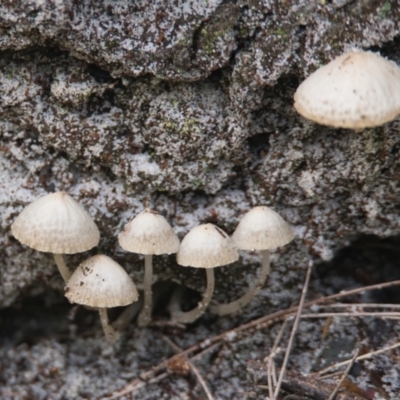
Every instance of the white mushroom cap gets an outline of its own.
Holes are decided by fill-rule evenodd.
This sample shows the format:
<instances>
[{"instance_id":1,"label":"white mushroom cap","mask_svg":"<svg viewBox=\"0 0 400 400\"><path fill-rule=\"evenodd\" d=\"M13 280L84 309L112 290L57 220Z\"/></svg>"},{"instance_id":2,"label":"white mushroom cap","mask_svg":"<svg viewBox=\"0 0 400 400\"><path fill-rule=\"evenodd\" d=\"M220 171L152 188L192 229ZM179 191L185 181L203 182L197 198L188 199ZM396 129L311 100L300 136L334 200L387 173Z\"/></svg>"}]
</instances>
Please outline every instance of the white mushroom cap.
<instances>
[{"instance_id":1,"label":"white mushroom cap","mask_svg":"<svg viewBox=\"0 0 400 400\"><path fill-rule=\"evenodd\" d=\"M176 253L179 249L179 240L173 229L162 215L151 209L145 209L129 222L119 236L119 245L125 250L131 252L150 255L155 253L155 255Z\"/></svg>"},{"instance_id":2,"label":"white mushroom cap","mask_svg":"<svg viewBox=\"0 0 400 400\"><path fill-rule=\"evenodd\" d=\"M193 228L183 239L177 256L177 261L179 265L201 268L212 268L225 265L236 261L239 257L238 253L229 237L224 231L212 224L208 223Z\"/></svg>"},{"instance_id":3,"label":"white mushroom cap","mask_svg":"<svg viewBox=\"0 0 400 400\"><path fill-rule=\"evenodd\" d=\"M138 292L132 280L123 268L109 257L104 255L96 255L83 262L75 271L69 280L65 290L65 295L70 302L98 308L109 308L128 305L138 300Z\"/></svg>"},{"instance_id":4,"label":"white mushroom cap","mask_svg":"<svg viewBox=\"0 0 400 400\"><path fill-rule=\"evenodd\" d=\"M89 214L70 196L66 193L62 192L55 192L47 195L38 199L26 207L15 220L11 227L12 235L22 243L38 251L49 252L59 254L72 254L86 251L92 248L98 244L100 237L99 230Z\"/></svg>"},{"instance_id":5,"label":"white mushroom cap","mask_svg":"<svg viewBox=\"0 0 400 400\"><path fill-rule=\"evenodd\" d=\"M291 228L285 220L277 213L271 209L265 206L258 206L249 211L241 220L232 237L233 242L236 247L241 250L265 250L277 248L283 246L292 241L294 237Z\"/></svg>"},{"instance_id":6,"label":"white mushroom cap","mask_svg":"<svg viewBox=\"0 0 400 400\"><path fill-rule=\"evenodd\" d=\"M298 88L294 96L294 106L299 113L306 118L324 125L354 129L359 129L381 125L394 119L400 112L400 69L394 62L389 61L377 54L370 52L357 51L342 55L317 70L304 81Z\"/></svg>"}]
</instances>

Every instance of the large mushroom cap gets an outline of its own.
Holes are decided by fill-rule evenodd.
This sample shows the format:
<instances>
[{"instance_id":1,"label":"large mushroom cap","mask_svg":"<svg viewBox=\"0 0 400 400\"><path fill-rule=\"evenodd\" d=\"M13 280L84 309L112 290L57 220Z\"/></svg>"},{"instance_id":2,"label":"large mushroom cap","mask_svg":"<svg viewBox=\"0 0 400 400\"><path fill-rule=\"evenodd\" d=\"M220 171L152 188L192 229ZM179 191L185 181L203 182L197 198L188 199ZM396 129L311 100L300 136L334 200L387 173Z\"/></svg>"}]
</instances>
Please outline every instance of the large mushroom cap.
<instances>
[{"instance_id":1,"label":"large mushroom cap","mask_svg":"<svg viewBox=\"0 0 400 400\"><path fill-rule=\"evenodd\" d=\"M292 241L294 237L291 228L285 220L277 213L271 209L265 206L258 206L249 211L241 220L232 237L233 242L236 247L241 250L265 250L277 248L283 246Z\"/></svg>"},{"instance_id":2,"label":"large mushroom cap","mask_svg":"<svg viewBox=\"0 0 400 400\"><path fill-rule=\"evenodd\" d=\"M122 248L127 251L136 253L149 255L154 254L156 255L176 253L179 248L179 240L173 229L162 215L155 211L150 209L145 209L129 222L119 236L119 243Z\"/></svg>"},{"instance_id":3,"label":"large mushroom cap","mask_svg":"<svg viewBox=\"0 0 400 400\"><path fill-rule=\"evenodd\" d=\"M86 251L92 248L98 244L100 237L99 230L89 214L70 196L66 193L62 192L55 192L47 195L38 199L26 207L15 220L11 227L12 234L22 243L38 251L49 252L59 254L72 254Z\"/></svg>"},{"instance_id":4,"label":"large mushroom cap","mask_svg":"<svg viewBox=\"0 0 400 400\"><path fill-rule=\"evenodd\" d=\"M65 295L70 302L98 308L109 308L127 305L138 300L138 292L132 280L121 266L109 257L104 255L96 255L83 262L75 271L69 280L65 290Z\"/></svg>"},{"instance_id":5,"label":"large mushroom cap","mask_svg":"<svg viewBox=\"0 0 400 400\"><path fill-rule=\"evenodd\" d=\"M381 125L394 119L400 112L400 68L393 62L389 61L375 53L358 51L345 54L338 57L326 65L318 69L299 86L294 97L296 110L304 117L320 124L353 129L359 129Z\"/></svg>"},{"instance_id":6,"label":"large mushroom cap","mask_svg":"<svg viewBox=\"0 0 400 400\"><path fill-rule=\"evenodd\" d=\"M179 251L177 255L177 261L179 265L203 268L212 268L229 264L239 259L238 253L228 235L221 229L209 223L197 226L190 231L184 238L181 243Z\"/></svg>"}]
</instances>

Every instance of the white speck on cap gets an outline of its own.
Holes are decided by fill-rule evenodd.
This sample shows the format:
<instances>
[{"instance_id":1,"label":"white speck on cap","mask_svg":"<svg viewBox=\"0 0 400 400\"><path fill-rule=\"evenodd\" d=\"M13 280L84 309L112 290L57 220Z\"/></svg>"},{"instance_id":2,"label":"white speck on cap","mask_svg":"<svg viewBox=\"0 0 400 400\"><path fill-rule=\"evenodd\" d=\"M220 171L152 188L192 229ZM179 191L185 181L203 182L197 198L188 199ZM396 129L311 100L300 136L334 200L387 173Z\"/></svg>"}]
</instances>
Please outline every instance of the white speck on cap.
<instances>
[{"instance_id":1,"label":"white speck on cap","mask_svg":"<svg viewBox=\"0 0 400 400\"><path fill-rule=\"evenodd\" d=\"M119 236L119 243L122 248L127 251L142 254L153 255L167 254L176 253L179 249L179 240L173 229L162 215L155 211L150 209L145 209L129 222Z\"/></svg>"},{"instance_id":2,"label":"white speck on cap","mask_svg":"<svg viewBox=\"0 0 400 400\"><path fill-rule=\"evenodd\" d=\"M241 220L232 237L234 245L241 250L265 250L277 248L285 245L293 240L294 236L291 228L285 220L277 213L271 209L265 206L258 206L249 211Z\"/></svg>"},{"instance_id":3,"label":"white speck on cap","mask_svg":"<svg viewBox=\"0 0 400 400\"><path fill-rule=\"evenodd\" d=\"M294 96L294 106L299 113L306 118L323 125L354 129L378 126L390 121L400 114L400 69L394 62L389 61L377 54L370 52L357 51L342 55L317 70L304 81L298 88Z\"/></svg>"},{"instance_id":4,"label":"white speck on cap","mask_svg":"<svg viewBox=\"0 0 400 400\"><path fill-rule=\"evenodd\" d=\"M212 224L203 224L192 229L183 239L177 257L177 261L179 265L201 268L212 268L229 264L239 259L238 253L229 237L224 231Z\"/></svg>"},{"instance_id":5,"label":"white speck on cap","mask_svg":"<svg viewBox=\"0 0 400 400\"><path fill-rule=\"evenodd\" d=\"M109 308L128 305L138 300L138 292L132 280L123 268L109 257L104 255L96 255L83 262L75 271L69 280L65 290L65 295L70 302L98 308Z\"/></svg>"},{"instance_id":6,"label":"white speck on cap","mask_svg":"<svg viewBox=\"0 0 400 400\"><path fill-rule=\"evenodd\" d=\"M72 254L86 251L92 248L98 244L100 237L99 230L89 214L70 196L67 193L61 192L52 193L40 198L29 205L23 210L15 220L11 227L12 234L22 243L38 251L49 252L59 254Z\"/></svg>"}]
</instances>

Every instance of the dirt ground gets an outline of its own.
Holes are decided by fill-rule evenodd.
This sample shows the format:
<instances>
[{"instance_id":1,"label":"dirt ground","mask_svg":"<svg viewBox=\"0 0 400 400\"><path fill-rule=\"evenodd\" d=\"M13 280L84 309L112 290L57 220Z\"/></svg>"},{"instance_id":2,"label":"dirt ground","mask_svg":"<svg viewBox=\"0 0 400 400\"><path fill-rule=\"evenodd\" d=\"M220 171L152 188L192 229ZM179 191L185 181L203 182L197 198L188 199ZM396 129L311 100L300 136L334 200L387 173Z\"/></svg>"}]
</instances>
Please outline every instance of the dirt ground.
<instances>
[{"instance_id":1,"label":"dirt ground","mask_svg":"<svg viewBox=\"0 0 400 400\"><path fill-rule=\"evenodd\" d=\"M173 288L165 283L165 290L154 311L154 319L160 325L142 329L131 323L115 345L107 343L102 334L97 314L82 308L75 309L55 290L41 290L38 294L20 298L14 305L1 311L0 350L0 399L105 399L126 387L134 379L175 354L172 342L182 350L202 341L207 350L194 352L190 356L215 399L261 399L267 396L267 377L265 360L282 325L282 318L265 327L258 326L238 333L232 332L209 348L203 341L271 313L298 304L306 266L300 265L296 271L284 271L283 265L274 265L268 282L252 303L233 317L219 317L207 313L195 323L185 328L163 325L168 319L166 304ZM318 383L318 393L311 392L313 385L307 375L335 363L351 358L358 347L360 355L395 344L400 337L400 321L383 317L344 317L308 318L301 320L289 361L282 397L297 389L302 398L319 400L325 389L329 391L336 378ZM398 238L380 239L373 236L364 236L345 248L329 263L316 263L311 279L307 300L381 282L400 279ZM398 399L400 395L400 349L398 348L355 363L348 374L340 399ZM181 358L150 377L154 382L145 382L121 399L206 399L204 391L185 360ZM351 304L359 303L400 304L399 286L342 298L336 302ZM281 273L298 275L299 281L291 288L292 300L285 299L278 307ZM292 323L289 319L275 362L279 371ZM346 310L327 308L320 305L306 309L303 313L337 312ZM196 292L189 292L187 298L187 308L196 301ZM294 383L297 378L303 381L299 389ZM367 311L380 311L389 309L372 308ZM362 310L351 306L346 311ZM166 372L160 379L153 379Z\"/></svg>"}]
</instances>

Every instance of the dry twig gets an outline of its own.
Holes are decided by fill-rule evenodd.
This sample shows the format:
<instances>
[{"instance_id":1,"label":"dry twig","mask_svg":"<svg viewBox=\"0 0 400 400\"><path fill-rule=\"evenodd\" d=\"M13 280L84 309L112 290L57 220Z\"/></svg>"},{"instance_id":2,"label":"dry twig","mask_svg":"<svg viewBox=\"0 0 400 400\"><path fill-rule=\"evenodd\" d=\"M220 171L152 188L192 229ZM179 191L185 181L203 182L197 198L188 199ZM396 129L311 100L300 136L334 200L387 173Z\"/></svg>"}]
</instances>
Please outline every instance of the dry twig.
<instances>
[{"instance_id":1,"label":"dry twig","mask_svg":"<svg viewBox=\"0 0 400 400\"><path fill-rule=\"evenodd\" d=\"M284 399L289 398L307 400L305 399L322 400L327 400L335 388L335 385L317 380L309 376L302 376L301 374L288 370L285 374L282 384L282 389L289 394ZM335 400L366 400L362 393L346 391L337 393ZM265 364L258 361L248 361L248 368L256 373L256 375L261 376L267 370ZM265 385L257 385L258 388L267 390L269 388Z\"/></svg>"},{"instance_id":2,"label":"dry twig","mask_svg":"<svg viewBox=\"0 0 400 400\"><path fill-rule=\"evenodd\" d=\"M209 389L205 381L200 372L194 364L185 357L185 361L186 361L189 367L197 378L199 382L207 396L208 400L214 400L210 390ZM163 339L171 346L176 353L178 353L182 352L182 349L178 346L170 339L164 335L162 335Z\"/></svg>"},{"instance_id":3,"label":"dry twig","mask_svg":"<svg viewBox=\"0 0 400 400\"><path fill-rule=\"evenodd\" d=\"M309 319L316 318L339 317L365 317L369 316L373 317L391 319L400 319L400 312L360 312L356 311L354 312L341 312L333 313L335 312L329 313L318 313L302 314L300 319L311 318Z\"/></svg>"},{"instance_id":4,"label":"dry twig","mask_svg":"<svg viewBox=\"0 0 400 400\"><path fill-rule=\"evenodd\" d=\"M335 388L335 385L319 381L308 376L302 376L298 374L295 374L289 371L286 376L282 384L282 388L289 393L297 393L310 398L317 400L326 400ZM346 391L342 393L337 393L335 400L364 400L366 398L356 393L350 393Z\"/></svg>"},{"instance_id":5,"label":"dry twig","mask_svg":"<svg viewBox=\"0 0 400 400\"><path fill-rule=\"evenodd\" d=\"M400 347L400 342L398 342L390 346L385 347L375 351L369 352L360 356L358 356L355 360L355 361L359 361L371 358L376 355L383 353L396 348ZM310 376L314 377L316 376L320 376L324 374L329 371L334 370L341 367L350 364L348 363L352 363L352 359L351 359L341 362L337 363L312 374Z\"/></svg>"},{"instance_id":6,"label":"dry twig","mask_svg":"<svg viewBox=\"0 0 400 400\"><path fill-rule=\"evenodd\" d=\"M138 383L142 384L156 378L168 376L168 371L158 377L156 375L167 368L168 363L175 358L185 356L208 349L209 347L225 340L231 336L236 334L254 329L262 329L274 323L283 319L297 311L297 306L286 309L281 310L254 320L230 330L224 332L213 337L206 339L187 348L181 352L158 364L140 375L140 379L136 378L121 390L112 394L111 396L103 398L109 400L116 399L137 389ZM400 280L396 280L390 282L382 283L358 288L345 291L328 296L312 300L304 304L304 308L319 304L328 303L337 299L353 295L360 294L366 291L375 290L379 290L390 287L396 286L400 286Z\"/></svg>"},{"instance_id":7,"label":"dry twig","mask_svg":"<svg viewBox=\"0 0 400 400\"><path fill-rule=\"evenodd\" d=\"M287 325L287 319L285 319L282 325L278 334L275 339L274 343L269 355L264 359L264 362L267 362L267 378L268 382L269 398L272 399L273 395L274 388L276 384L276 377L275 373L276 373L274 366L275 366L274 357L280 352L280 348L278 346L282 337L284 332Z\"/></svg>"},{"instance_id":8,"label":"dry twig","mask_svg":"<svg viewBox=\"0 0 400 400\"><path fill-rule=\"evenodd\" d=\"M349 308L354 309L373 308L381 308L396 309L400 309L400 304L392 304L372 303L333 303L335 304L321 305L318 307L325 308Z\"/></svg>"},{"instance_id":9,"label":"dry twig","mask_svg":"<svg viewBox=\"0 0 400 400\"><path fill-rule=\"evenodd\" d=\"M288 343L284 359L281 369L276 387L273 396L270 400L274 400L278 397L281 385L283 379L293 343L294 338L297 331L306 296L309 284L313 263L314 262L310 261L308 267L305 282L303 286L302 293L298 307L297 312L291 333Z\"/></svg>"},{"instance_id":10,"label":"dry twig","mask_svg":"<svg viewBox=\"0 0 400 400\"><path fill-rule=\"evenodd\" d=\"M357 347L353 357L352 357L351 361L348 365L342 376L338 382L334 390L329 397L328 400L334 400L344 380L347 376L350 370L354 364L356 360L359 350L359 348Z\"/></svg>"}]
</instances>

